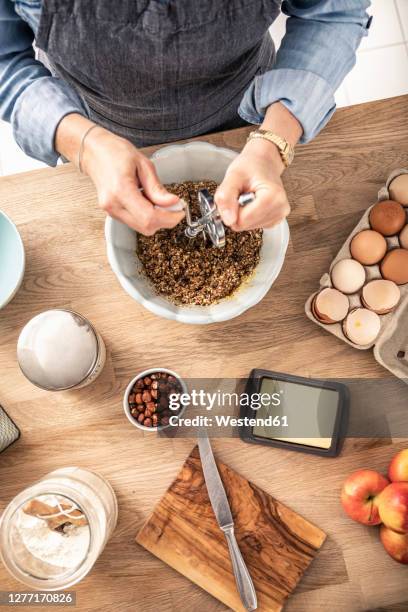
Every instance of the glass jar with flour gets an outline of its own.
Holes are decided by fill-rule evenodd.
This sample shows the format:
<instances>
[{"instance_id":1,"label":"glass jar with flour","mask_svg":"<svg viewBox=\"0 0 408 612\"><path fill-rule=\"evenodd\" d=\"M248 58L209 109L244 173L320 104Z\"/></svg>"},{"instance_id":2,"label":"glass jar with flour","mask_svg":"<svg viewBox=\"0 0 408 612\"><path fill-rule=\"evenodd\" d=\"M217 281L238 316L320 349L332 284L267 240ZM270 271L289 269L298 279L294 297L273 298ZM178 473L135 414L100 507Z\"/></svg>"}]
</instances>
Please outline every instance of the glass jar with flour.
<instances>
[{"instance_id":1,"label":"glass jar with flour","mask_svg":"<svg viewBox=\"0 0 408 612\"><path fill-rule=\"evenodd\" d=\"M115 494L109 483L99 475L81 468L70 467L53 471L15 497L4 511L0 521L0 554L4 564L8 570L15 578L31 588L50 591L68 588L79 581L90 571L103 549L114 529L117 521L117 502Z\"/></svg>"}]
</instances>

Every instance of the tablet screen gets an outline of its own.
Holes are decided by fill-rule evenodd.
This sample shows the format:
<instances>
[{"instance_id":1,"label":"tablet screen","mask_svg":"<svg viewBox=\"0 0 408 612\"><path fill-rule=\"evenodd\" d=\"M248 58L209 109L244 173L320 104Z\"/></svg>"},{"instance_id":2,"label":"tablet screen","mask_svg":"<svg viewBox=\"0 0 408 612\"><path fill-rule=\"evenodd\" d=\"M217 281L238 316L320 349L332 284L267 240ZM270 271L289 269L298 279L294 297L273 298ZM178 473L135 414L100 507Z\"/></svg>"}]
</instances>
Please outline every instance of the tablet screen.
<instances>
[{"instance_id":1,"label":"tablet screen","mask_svg":"<svg viewBox=\"0 0 408 612\"><path fill-rule=\"evenodd\" d=\"M261 406L256 412L256 419L262 422L269 416L277 416L281 418L274 420L280 424L272 426L258 424L253 427L252 432L255 437L273 440L279 440L293 444L299 444L322 449L330 449L335 428L336 419L339 408L339 394L337 390L264 377L261 382L260 393L270 394L279 393L280 397L279 405Z\"/></svg>"}]
</instances>

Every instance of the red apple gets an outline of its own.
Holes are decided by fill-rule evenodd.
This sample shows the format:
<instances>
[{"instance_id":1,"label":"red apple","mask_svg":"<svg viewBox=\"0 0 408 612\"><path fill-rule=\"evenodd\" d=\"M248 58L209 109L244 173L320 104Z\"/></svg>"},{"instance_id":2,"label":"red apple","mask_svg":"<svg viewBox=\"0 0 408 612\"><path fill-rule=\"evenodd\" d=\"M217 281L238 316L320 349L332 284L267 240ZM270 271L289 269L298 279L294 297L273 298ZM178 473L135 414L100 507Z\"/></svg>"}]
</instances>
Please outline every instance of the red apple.
<instances>
[{"instance_id":1,"label":"red apple","mask_svg":"<svg viewBox=\"0 0 408 612\"><path fill-rule=\"evenodd\" d=\"M408 534L401 534L394 531L383 525L380 527L380 539L385 549L390 556L397 561L404 564L408 564Z\"/></svg>"},{"instance_id":2,"label":"red apple","mask_svg":"<svg viewBox=\"0 0 408 612\"><path fill-rule=\"evenodd\" d=\"M389 479L394 482L399 482L403 481L408 482L408 449L404 449L397 453L393 458L390 464L388 472Z\"/></svg>"},{"instance_id":3,"label":"red apple","mask_svg":"<svg viewBox=\"0 0 408 612\"><path fill-rule=\"evenodd\" d=\"M344 483L341 494L341 499L344 510L352 519L366 525L377 525L381 523L378 511L377 502L377 497L389 484L389 480L376 471L366 469L362 469L355 472L348 477Z\"/></svg>"},{"instance_id":4,"label":"red apple","mask_svg":"<svg viewBox=\"0 0 408 612\"><path fill-rule=\"evenodd\" d=\"M399 533L408 533L408 482L394 482L387 486L382 492L378 499L378 507L381 520L387 527Z\"/></svg>"}]
</instances>

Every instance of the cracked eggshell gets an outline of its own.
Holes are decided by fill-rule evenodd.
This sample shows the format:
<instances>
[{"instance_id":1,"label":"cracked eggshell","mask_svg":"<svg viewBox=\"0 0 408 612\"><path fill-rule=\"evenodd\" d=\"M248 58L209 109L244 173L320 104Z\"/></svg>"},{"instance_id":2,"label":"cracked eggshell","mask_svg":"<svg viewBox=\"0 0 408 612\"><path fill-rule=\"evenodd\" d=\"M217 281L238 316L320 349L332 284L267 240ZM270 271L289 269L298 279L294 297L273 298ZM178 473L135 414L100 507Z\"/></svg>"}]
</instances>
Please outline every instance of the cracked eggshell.
<instances>
[{"instance_id":1,"label":"cracked eggshell","mask_svg":"<svg viewBox=\"0 0 408 612\"><path fill-rule=\"evenodd\" d=\"M312 311L316 319L325 324L331 324L342 321L346 316L349 310L349 301L346 295L345 295L336 289L330 288L325 288L316 294L312 302Z\"/></svg>"},{"instance_id":2,"label":"cracked eggshell","mask_svg":"<svg viewBox=\"0 0 408 612\"><path fill-rule=\"evenodd\" d=\"M372 344L376 340L381 328L381 321L379 315L371 310L364 308L356 308L350 312L343 323L343 330L346 337L353 343L360 346L364 346Z\"/></svg>"},{"instance_id":3,"label":"cracked eggshell","mask_svg":"<svg viewBox=\"0 0 408 612\"><path fill-rule=\"evenodd\" d=\"M375 279L366 284L363 288L362 293L362 302L367 308L379 314L386 314L392 311L398 304L400 299L401 293L399 288L393 281L381 279Z\"/></svg>"}]
</instances>

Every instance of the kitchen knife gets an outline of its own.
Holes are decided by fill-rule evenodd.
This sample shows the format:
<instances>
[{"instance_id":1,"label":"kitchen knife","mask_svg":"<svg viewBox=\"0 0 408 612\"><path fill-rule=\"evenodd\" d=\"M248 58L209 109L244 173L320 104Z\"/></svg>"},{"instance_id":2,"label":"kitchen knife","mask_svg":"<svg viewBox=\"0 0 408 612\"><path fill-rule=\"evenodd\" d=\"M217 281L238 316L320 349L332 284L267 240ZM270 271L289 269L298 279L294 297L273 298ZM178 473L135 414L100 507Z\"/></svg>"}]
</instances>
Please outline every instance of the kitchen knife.
<instances>
[{"instance_id":1,"label":"kitchen knife","mask_svg":"<svg viewBox=\"0 0 408 612\"><path fill-rule=\"evenodd\" d=\"M234 533L234 523L229 504L223 484L217 468L209 439L205 431L200 431L198 442L201 461L208 493L212 507L220 529L223 531L227 541L234 574L241 600L246 610L252 611L257 609L257 598L254 586L250 575L237 543Z\"/></svg>"}]
</instances>

